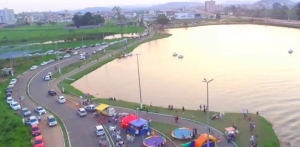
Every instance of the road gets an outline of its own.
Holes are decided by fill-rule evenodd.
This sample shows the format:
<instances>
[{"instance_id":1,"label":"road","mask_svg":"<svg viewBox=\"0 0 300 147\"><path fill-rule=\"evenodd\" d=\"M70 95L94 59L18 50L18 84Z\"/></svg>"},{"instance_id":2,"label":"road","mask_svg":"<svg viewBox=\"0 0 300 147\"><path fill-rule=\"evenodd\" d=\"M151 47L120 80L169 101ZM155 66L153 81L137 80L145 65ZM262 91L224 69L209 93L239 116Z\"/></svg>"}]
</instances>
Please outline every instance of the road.
<instances>
[{"instance_id":1,"label":"road","mask_svg":"<svg viewBox=\"0 0 300 147\"><path fill-rule=\"evenodd\" d=\"M27 108L32 111L32 115L38 116L37 113L34 112L34 110L36 106L31 100L27 98L25 91L25 88L27 83L30 78L31 77L42 69L43 68L38 68L37 70L33 71L29 71L18 77L18 80L14 87L14 90L12 94L13 98L20 103L23 108ZM47 121L46 119L49 114L49 112L41 117L42 119L40 126L41 132L45 139L45 142L46 146L64 147L63 135L62 134L61 129L59 123L58 125L54 127L50 127L47 125ZM22 102L20 99L20 96L24 96L25 98ZM20 114L23 112L19 111L19 115ZM48 93L42 93L45 95ZM51 64L55 64L57 63L53 63Z\"/></svg>"},{"instance_id":2,"label":"road","mask_svg":"<svg viewBox=\"0 0 300 147\"><path fill-rule=\"evenodd\" d=\"M29 92L36 101L50 109L54 112L59 115L59 116L64 122L68 131L72 147L81 147L86 146L93 147L99 147L98 143L99 139L95 136L94 127L99 124L93 117L92 115L88 115L87 118L79 118L76 114L78 107L72 103L68 102L65 104L59 104L56 99L58 97L52 97L47 95L47 91L49 90L48 86L48 82L44 81L42 77L46 75L49 72L55 73L55 69L53 65L53 67L46 68L33 77L29 85ZM59 67L65 67L73 63L78 62L78 57L73 57L61 63ZM131 143L132 146L141 146L142 140L137 139L135 142ZM85 49L85 52L91 53L96 48ZM24 75L21 79L30 79L30 76Z\"/></svg>"}]
</instances>

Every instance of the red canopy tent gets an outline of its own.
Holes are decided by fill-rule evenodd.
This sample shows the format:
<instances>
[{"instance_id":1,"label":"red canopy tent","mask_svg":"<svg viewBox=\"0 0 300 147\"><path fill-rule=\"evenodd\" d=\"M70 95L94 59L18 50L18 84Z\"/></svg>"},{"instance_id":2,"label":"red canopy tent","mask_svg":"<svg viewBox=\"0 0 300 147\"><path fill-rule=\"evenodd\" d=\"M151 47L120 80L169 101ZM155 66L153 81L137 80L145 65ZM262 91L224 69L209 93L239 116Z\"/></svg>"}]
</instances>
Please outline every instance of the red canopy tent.
<instances>
[{"instance_id":1,"label":"red canopy tent","mask_svg":"<svg viewBox=\"0 0 300 147\"><path fill-rule=\"evenodd\" d=\"M130 126L129 125L131 122L136 120L140 118L136 115L132 114L131 114L127 116L123 118L122 117L121 123L122 121L121 126L122 128L126 129Z\"/></svg>"}]
</instances>

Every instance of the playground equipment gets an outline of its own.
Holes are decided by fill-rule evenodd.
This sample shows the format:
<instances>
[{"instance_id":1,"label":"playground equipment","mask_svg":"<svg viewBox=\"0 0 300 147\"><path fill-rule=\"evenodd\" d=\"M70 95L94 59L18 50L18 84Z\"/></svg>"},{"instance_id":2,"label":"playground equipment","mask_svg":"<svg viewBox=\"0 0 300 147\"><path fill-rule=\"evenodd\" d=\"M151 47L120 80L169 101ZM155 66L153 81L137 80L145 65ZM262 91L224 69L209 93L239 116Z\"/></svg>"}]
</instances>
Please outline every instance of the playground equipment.
<instances>
[{"instance_id":1,"label":"playground equipment","mask_svg":"<svg viewBox=\"0 0 300 147\"><path fill-rule=\"evenodd\" d=\"M174 129L171 133L171 134L173 138L182 140L185 139L191 139L192 137L192 135L193 131L191 129L187 128L176 128L178 129Z\"/></svg>"},{"instance_id":2,"label":"playground equipment","mask_svg":"<svg viewBox=\"0 0 300 147\"><path fill-rule=\"evenodd\" d=\"M166 141L166 139L164 137L160 136L150 136L146 138L145 138L143 142L143 145L146 147L154 147L160 145L165 145Z\"/></svg>"},{"instance_id":3,"label":"playground equipment","mask_svg":"<svg viewBox=\"0 0 300 147\"><path fill-rule=\"evenodd\" d=\"M207 134L201 134L198 138L192 141L181 145L181 147L207 147ZM209 135L209 147L217 147L217 142L216 138L211 135Z\"/></svg>"}]
</instances>

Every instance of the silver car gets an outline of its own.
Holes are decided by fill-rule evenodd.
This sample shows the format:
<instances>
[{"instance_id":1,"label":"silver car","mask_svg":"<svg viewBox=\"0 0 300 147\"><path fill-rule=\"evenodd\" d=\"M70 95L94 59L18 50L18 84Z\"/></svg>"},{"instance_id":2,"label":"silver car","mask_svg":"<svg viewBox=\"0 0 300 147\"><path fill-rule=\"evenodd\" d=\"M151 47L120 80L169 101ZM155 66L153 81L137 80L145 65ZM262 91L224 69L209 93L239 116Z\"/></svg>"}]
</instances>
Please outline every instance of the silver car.
<instances>
[{"instance_id":1,"label":"silver car","mask_svg":"<svg viewBox=\"0 0 300 147\"><path fill-rule=\"evenodd\" d=\"M22 108L22 112L24 117L32 116L31 115L31 111L27 108Z\"/></svg>"},{"instance_id":2,"label":"silver car","mask_svg":"<svg viewBox=\"0 0 300 147\"><path fill-rule=\"evenodd\" d=\"M57 124L57 122L54 116L53 115L49 115L47 118L48 124L50 127L56 126Z\"/></svg>"}]
</instances>

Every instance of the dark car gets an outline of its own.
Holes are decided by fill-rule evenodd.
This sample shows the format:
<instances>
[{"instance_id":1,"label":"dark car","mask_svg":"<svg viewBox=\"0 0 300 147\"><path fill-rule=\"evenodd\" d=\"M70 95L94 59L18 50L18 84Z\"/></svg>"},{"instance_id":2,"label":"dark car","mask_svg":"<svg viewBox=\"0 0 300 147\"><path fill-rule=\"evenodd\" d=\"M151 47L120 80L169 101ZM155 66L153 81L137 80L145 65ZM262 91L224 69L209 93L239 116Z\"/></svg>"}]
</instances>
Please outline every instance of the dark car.
<instances>
[{"instance_id":1,"label":"dark car","mask_svg":"<svg viewBox=\"0 0 300 147\"><path fill-rule=\"evenodd\" d=\"M48 91L48 95L52 96L56 96L58 94L52 89Z\"/></svg>"},{"instance_id":2,"label":"dark car","mask_svg":"<svg viewBox=\"0 0 300 147\"><path fill-rule=\"evenodd\" d=\"M12 95L12 93L11 92L7 92L6 95L6 97L11 97Z\"/></svg>"},{"instance_id":3,"label":"dark car","mask_svg":"<svg viewBox=\"0 0 300 147\"><path fill-rule=\"evenodd\" d=\"M6 93L12 93L13 89L10 87L6 89Z\"/></svg>"}]
</instances>

